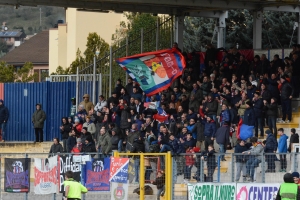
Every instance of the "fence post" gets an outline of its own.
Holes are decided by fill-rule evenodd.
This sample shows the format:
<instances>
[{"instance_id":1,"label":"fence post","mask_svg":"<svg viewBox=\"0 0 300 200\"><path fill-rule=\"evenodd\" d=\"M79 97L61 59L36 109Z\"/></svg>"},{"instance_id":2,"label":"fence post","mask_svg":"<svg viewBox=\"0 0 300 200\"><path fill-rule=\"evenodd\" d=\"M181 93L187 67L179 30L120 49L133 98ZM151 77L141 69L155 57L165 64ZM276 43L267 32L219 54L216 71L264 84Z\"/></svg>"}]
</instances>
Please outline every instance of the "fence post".
<instances>
[{"instance_id":1,"label":"fence post","mask_svg":"<svg viewBox=\"0 0 300 200\"><path fill-rule=\"evenodd\" d=\"M102 95L102 73L100 73L99 76L99 88L98 89L99 95ZM96 101L97 103L97 100Z\"/></svg>"},{"instance_id":2,"label":"fence post","mask_svg":"<svg viewBox=\"0 0 300 200\"><path fill-rule=\"evenodd\" d=\"M167 178L167 185L165 187L165 199L172 199L171 193L172 181L173 177L172 176L172 158L170 150L169 152L168 150L165 161L166 163L165 162L166 166L165 164L168 173L165 175L170 178Z\"/></svg>"},{"instance_id":3,"label":"fence post","mask_svg":"<svg viewBox=\"0 0 300 200\"><path fill-rule=\"evenodd\" d=\"M93 79L92 98L93 98L92 101L94 104L95 106L96 104L96 55L94 55L93 62L94 62L93 65Z\"/></svg>"},{"instance_id":4,"label":"fence post","mask_svg":"<svg viewBox=\"0 0 300 200\"><path fill-rule=\"evenodd\" d=\"M220 163L221 155L218 156L218 162L217 160L218 164L218 169L217 180L218 184L220 181L220 166L221 168Z\"/></svg>"},{"instance_id":5,"label":"fence post","mask_svg":"<svg viewBox=\"0 0 300 200\"><path fill-rule=\"evenodd\" d=\"M159 40L159 17L157 17L157 21L156 24L157 22L156 33L156 51L157 51L159 47L158 48Z\"/></svg>"},{"instance_id":6,"label":"fence post","mask_svg":"<svg viewBox=\"0 0 300 200\"><path fill-rule=\"evenodd\" d=\"M234 166L235 168L234 162L235 164L235 160L233 159L235 159L234 154L233 152L231 155L232 156L231 163L231 182L234 182L235 173Z\"/></svg>"},{"instance_id":7,"label":"fence post","mask_svg":"<svg viewBox=\"0 0 300 200\"><path fill-rule=\"evenodd\" d=\"M141 53L143 53L143 42L144 38L143 33L143 28L141 28Z\"/></svg>"},{"instance_id":8,"label":"fence post","mask_svg":"<svg viewBox=\"0 0 300 200\"><path fill-rule=\"evenodd\" d=\"M144 200L145 198L144 183L145 185L145 176L144 161L144 155L142 152L140 155L140 173L139 177L140 185L140 200ZM135 173L137 173L136 171Z\"/></svg>"},{"instance_id":9,"label":"fence post","mask_svg":"<svg viewBox=\"0 0 300 200\"><path fill-rule=\"evenodd\" d=\"M201 158L200 156L200 182L204 182L205 181L204 178L204 162Z\"/></svg>"},{"instance_id":10,"label":"fence post","mask_svg":"<svg viewBox=\"0 0 300 200\"><path fill-rule=\"evenodd\" d=\"M110 67L109 78L109 95L111 95L112 91L112 46L110 46L110 54L109 63Z\"/></svg>"},{"instance_id":11,"label":"fence post","mask_svg":"<svg viewBox=\"0 0 300 200\"><path fill-rule=\"evenodd\" d=\"M79 67L77 67L76 78L76 113L78 111L78 107L79 95Z\"/></svg>"}]
</instances>

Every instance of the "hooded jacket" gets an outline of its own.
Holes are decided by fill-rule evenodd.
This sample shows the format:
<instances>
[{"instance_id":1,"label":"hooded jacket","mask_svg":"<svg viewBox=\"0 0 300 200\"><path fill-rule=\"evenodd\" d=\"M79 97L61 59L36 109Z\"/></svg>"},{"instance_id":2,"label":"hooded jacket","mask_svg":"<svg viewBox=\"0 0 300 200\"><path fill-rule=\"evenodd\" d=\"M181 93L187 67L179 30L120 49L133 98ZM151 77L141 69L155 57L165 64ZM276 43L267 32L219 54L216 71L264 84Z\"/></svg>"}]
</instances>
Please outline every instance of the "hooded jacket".
<instances>
[{"instance_id":1,"label":"hooded jacket","mask_svg":"<svg viewBox=\"0 0 300 200\"><path fill-rule=\"evenodd\" d=\"M278 144L276 139L274 135L271 133L270 133L267 135L265 147L265 152L268 153L272 153L277 150L277 148Z\"/></svg>"},{"instance_id":2,"label":"hooded jacket","mask_svg":"<svg viewBox=\"0 0 300 200\"><path fill-rule=\"evenodd\" d=\"M293 133L295 134L291 134L289 144L289 150L291 153L292 144L295 143L299 143L299 137L298 133Z\"/></svg>"},{"instance_id":3,"label":"hooded jacket","mask_svg":"<svg viewBox=\"0 0 300 200\"><path fill-rule=\"evenodd\" d=\"M248 108L247 108L244 113L244 117L243 124L245 124L249 126L254 126L255 124L255 113L252 107Z\"/></svg>"},{"instance_id":4,"label":"hooded jacket","mask_svg":"<svg viewBox=\"0 0 300 200\"><path fill-rule=\"evenodd\" d=\"M108 132L107 132L104 134L99 136L98 141L98 148L102 149L101 150L101 153L106 154L110 153L111 151L112 144L111 143L111 138Z\"/></svg>"},{"instance_id":5,"label":"hooded jacket","mask_svg":"<svg viewBox=\"0 0 300 200\"><path fill-rule=\"evenodd\" d=\"M42 106L41 104L37 104L35 105L40 105L40 109L35 111L32 116L32 122L34 126L34 128L41 128L41 130L44 126L44 122L46 119L46 115L44 111L42 110Z\"/></svg>"},{"instance_id":6,"label":"hooded jacket","mask_svg":"<svg viewBox=\"0 0 300 200\"><path fill-rule=\"evenodd\" d=\"M4 106L4 101L2 100L0 100L1 103L2 101L2 105L0 107L0 124L4 123L2 122L7 122L9 118L9 112L6 106Z\"/></svg>"},{"instance_id":7,"label":"hooded jacket","mask_svg":"<svg viewBox=\"0 0 300 200\"><path fill-rule=\"evenodd\" d=\"M62 153L63 152L63 148L61 144L59 143L57 144L52 144L51 148L50 149L49 153Z\"/></svg>"},{"instance_id":8,"label":"hooded jacket","mask_svg":"<svg viewBox=\"0 0 300 200\"><path fill-rule=\"evenodd\" d=\"M281 153L287 153L287 142L288 136L284 134L280 136L278 144L278 152Z\"/></svg>"},{"instance_id":9,"label":"hooded jacket","mask_svg":"<svg viewBox=\"0 0 300 200\"><path fill-rule=\"evenodd\" d=\"M216 128L216 124L214 120L212 120L209 122L206 120L204 123L204 136L209 137L215 137Z\"/></svg>"}]
</instances>

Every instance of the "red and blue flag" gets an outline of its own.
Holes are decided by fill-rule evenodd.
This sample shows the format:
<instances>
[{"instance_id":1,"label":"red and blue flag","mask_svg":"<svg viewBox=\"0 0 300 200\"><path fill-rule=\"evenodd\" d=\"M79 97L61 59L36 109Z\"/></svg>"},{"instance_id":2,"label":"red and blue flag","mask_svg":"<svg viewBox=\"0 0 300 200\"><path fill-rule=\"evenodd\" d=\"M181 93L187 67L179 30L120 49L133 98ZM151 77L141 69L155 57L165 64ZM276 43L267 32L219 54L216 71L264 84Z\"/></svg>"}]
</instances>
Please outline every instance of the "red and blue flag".
<instances>
[{"instance_id":1,"label":"red and blue flag","mask_svg":"<svg viewBox=\"0 0 300 200\"><path fill-rule=\"evenodd\" d=\"M150 96L158 93L168 88L177 77L181 75L186 65L185 60L182 54L176 49L172 48L173 49L169 49L152 52L145 53L122 58L115 60L135 81L139 83L141 88L147 96Z\"/></svg>"}]
</instances>

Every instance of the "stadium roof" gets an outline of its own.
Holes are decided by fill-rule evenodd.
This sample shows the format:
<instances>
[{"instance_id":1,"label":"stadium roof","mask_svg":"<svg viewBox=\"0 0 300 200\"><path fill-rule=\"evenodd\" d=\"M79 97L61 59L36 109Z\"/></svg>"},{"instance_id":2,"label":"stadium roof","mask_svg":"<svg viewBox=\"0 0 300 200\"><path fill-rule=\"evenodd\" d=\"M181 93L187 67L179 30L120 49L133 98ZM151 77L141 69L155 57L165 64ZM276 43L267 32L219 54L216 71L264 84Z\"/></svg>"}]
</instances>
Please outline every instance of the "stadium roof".
<instances>
[{"instance_id":1,"label":"stadium roof","mask_svg":"<svg viewBox=\"0 0 300 200\"><path fill-rule=\"evenodd\" d=\"M107 11L123 12L124 11L156 13L178 15L191 15L203 11L219 11L231 9L265 10L271 7L275 10L289 11L294 12L299 12L299 7L300 3L299 0L50 0L0 0L0 5L12 5L17 7L22 6L34 6L43 5L63 7L71 7L90 10L106 12Z\"/></svg>"}]
</instances>

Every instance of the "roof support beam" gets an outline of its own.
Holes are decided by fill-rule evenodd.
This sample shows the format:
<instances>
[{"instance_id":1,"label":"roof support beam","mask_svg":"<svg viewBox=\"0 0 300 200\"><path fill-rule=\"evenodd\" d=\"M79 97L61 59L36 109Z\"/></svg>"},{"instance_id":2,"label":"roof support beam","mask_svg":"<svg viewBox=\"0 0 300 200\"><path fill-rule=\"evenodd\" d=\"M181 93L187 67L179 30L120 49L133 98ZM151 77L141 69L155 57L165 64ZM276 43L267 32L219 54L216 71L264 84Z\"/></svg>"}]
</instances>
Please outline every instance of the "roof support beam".
<instances>
[{"instance_id":1,"label":"roof support beam","mask_svg":"<svg viewBox=\"0 0 300 200\"><path fill-rule=\"evenodd\" d=\"M266 7L262 10L267 11L275 11L290 12L300 12L300 10L299 6L279 6L277 7Z\"/></svg>"}]
</instances>

